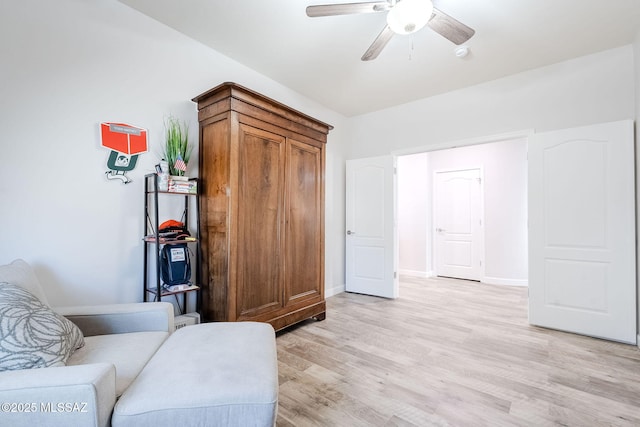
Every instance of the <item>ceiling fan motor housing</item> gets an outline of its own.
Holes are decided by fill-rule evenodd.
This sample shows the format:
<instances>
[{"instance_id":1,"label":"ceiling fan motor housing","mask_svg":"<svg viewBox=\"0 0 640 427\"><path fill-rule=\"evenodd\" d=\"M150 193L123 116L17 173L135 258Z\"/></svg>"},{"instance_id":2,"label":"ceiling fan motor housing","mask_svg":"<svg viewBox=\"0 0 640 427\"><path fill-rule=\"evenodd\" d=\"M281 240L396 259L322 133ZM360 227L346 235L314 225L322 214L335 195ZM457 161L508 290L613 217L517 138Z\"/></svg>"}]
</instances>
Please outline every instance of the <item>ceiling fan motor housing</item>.
<instances>
[{"instance_id":1,"label":"ceiling fan motor housing","mask_svg":"<svg viewBox=\"0 0 640 427\"><path fill-rule=\"evenodd\" d=\"M433 3L429 0L402 0L390 9L387 15L387 23L394 33L404 35L413 33L423 28L430 19L433 12Z\"/></svg>"}]
</instances>

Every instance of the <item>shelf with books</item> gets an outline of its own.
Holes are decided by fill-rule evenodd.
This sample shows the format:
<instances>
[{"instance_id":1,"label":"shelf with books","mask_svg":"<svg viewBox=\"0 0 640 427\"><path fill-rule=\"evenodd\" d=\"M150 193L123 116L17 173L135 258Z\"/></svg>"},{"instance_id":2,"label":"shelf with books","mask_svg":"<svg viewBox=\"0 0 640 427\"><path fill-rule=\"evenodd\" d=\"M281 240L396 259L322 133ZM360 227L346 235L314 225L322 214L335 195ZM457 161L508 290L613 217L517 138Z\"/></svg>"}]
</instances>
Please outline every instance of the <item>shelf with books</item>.
<instances>
[{"instance_id":1,"label":"shelf with books","mask_svg":"<svg viewBox=\"0 0 640 427\"><path fill-rule=\"evenodd\" d=\"M173 177L173 176L169 178L168 193L191 194L197 194L198 189L197 186L197 180L192 178L180 177Z\"/></svg>"},{"instance_id":2,"label":"shelf with books","mask_svg":"<svg viewBox=\"0 0 640 427\"><path fill-rule=\"evenodd\" d=\"M179 239L159 236L160 244L173 244L188 243L197 242L197 239L194 237L188 237ZM148 235L143 238L144 241L148 243L156 243L156 236L152 235Z\"/></svg>"},{"instance_id":3,"label":"shelf with books","mask_svg":"<svg viewBox=\"0 0 640 427\"><path fill-rule=\"evenodd\" d=\"M199 238L199 200L197 196L198 178L188 178L180 182L194 183L191 187L195 193L189 193L178 191L159 191L158 186L158 175L154 173L145 175L144 194L144 234L142 238L144 250L143 301L161 301L163 297L175 295L181 314L187 313L188 301L187 295L195 291L195 311L199 313L201 302L199 279L200 243ZM170 288L163 282L162 262L163 250L165 246L173 248L169 251L165 249L165 261L167 252L172 254L176 251L182 251L182 264L189 265L184 270L184 282L177 281L177 286ZM171 220L166 223L180 224L179 228L169 228L160 223L159 214L161 204L163 208L163 212L177 208L175 203L166 203L162 200L164 195L184 195L184 203L181 208L182 222ZM190 224L190 212L194 214L195 220ZM176 297L182 295L182 306ZM195 272L195 280L191 280L191 272ZM176 280L166 279L171 283L176 284ZM191 268L191 260L195 264L195 268ZM184 245L184 250L178 246Z\"/></svg>"}]
</instances>

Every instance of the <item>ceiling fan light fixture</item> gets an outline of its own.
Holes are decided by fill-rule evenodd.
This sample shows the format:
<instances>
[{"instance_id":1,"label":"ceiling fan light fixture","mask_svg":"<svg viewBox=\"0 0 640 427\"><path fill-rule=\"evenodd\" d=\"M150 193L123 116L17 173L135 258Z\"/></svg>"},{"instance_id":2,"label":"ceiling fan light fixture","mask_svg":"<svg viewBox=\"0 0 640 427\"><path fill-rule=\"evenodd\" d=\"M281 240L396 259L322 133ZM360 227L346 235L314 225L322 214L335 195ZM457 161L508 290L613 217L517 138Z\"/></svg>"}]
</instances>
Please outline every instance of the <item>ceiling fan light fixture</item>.
<instances>
[{"instance_id":1,"label":"ceiling fan light fixture","mask_svg":"<svg viewBox=\"0 0 640 427\"><path fill-rule=\"evenodd\" d=\"M433 3L429 0L401 0L394 7L390 9L387 15L387 24L395 34L405 35L413 33L423 28L430 19L433 12Z\"/></svg>"}]
</instances>

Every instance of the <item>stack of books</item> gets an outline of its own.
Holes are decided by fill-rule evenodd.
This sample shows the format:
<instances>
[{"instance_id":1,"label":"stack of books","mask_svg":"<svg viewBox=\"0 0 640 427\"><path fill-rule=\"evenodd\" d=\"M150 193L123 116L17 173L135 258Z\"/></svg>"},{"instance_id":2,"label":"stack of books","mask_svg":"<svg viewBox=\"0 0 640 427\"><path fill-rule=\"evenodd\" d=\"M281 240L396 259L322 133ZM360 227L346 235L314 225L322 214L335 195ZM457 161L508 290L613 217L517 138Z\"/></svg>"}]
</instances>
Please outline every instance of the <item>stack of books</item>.
<instances>
[{"instance_id":1,"label":"stack of books","mask_svg":"<svg viewBox=\"0 0 640 427\"><path fill-rule=\"evenodd\" d=\"M175 176L171 176L169 179L168 191L171 192L182 193L186 193L197 194L197 181L190 181L188 177Z\"/></svg>"},{"instance_id":2,"label":"stack of books","mask_svg":"<svg viewBox=\"0 0 640 427\"><path fill-rule=\"evenodd\" d=\"M196 237L189 236L185 235L175 236L177 235L163 235L163 233L160 233L160 243L164 244L168 243L179 242L193 242L197 240ZM156 240L154 235L148 235L143 238L144 241L149 242L155 242Z\"/></svg>"}]
</instances>

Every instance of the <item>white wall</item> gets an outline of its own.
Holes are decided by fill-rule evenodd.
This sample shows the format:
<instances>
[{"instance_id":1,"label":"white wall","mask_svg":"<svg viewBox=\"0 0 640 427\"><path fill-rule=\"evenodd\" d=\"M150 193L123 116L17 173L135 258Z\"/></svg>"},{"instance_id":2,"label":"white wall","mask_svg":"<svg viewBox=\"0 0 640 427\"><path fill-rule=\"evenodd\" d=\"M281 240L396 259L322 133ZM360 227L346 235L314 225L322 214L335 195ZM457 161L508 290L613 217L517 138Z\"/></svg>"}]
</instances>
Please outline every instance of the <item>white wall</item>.
<instances>
[{"instance_id":1,"label":"white wall","mask_svg":"<svg viewBox=\"0 0 640 427\"><path fill-rule=\"evenodd\" d=\"M198 128L196 106L190 99L224 81L234 81L335 126L329 137L327 149L327 255L326 282L329 290L344 284L342 234L335 231L343 227L343 117L118 2L111 0L92 1L64 0L49 2L30 0L4 0L0 5L0 81L2 85L0 100L0 144L5 162L0 169L0 223L5 225L0 241L0 265L19 257L31 263L46 286L53 304L89 304L140 301L142 297L143 176L158 162L163 140L163 117L172 114L189 122L193 143L197 144ZM101 121L118 121L148 128L151 152L141 155L135 170L128 174L135 180L128 185L104 179L108 151L100 146L98 127ZM190 164L189 175L196 175L197 156Z\"/></svg>"},{"instance_id":2,"label":"white wall","mask_svg":"<svg viewBox=\"0 0 640 427\"><path fill-rule=\"evenodd\" d=\"M444 145L449 142L530 129L542 131L634 118L634 70L633 47L629 45L510 76L482 84L349 119L349 145L347 155L348 159L388 154L393 151L425 146ZM392 80L385 84L394 84Z\"/></svg>"},{"instance_id":3,"label":"white wall","mask_svg":"<svg viewBox=\"0 0 640 427\"><path fill-rule=\"evenodd\" d=\"M431 211L430 207L431 187L431 180L428 168L428 153L423 153L397 157L397 211L399 262L398 266L400 274L407 274L420 277L429 277L431 268L431 248L429 228L431 227Z\"/></svg>"}]
</instances>

